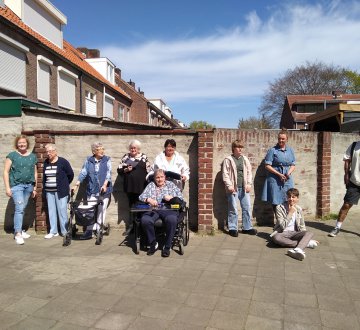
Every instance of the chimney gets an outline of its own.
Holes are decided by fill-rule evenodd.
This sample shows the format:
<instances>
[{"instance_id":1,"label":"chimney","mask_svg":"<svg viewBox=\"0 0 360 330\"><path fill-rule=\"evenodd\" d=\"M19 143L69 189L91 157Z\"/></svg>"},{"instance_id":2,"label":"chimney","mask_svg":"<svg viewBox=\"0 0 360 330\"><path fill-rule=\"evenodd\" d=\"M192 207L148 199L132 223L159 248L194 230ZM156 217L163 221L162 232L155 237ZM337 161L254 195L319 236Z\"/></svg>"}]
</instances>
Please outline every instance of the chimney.
<instances>
[{"instance_id":1,"label":"chimney","mask_svg":"<svg viewBox=\"0 0 360 330\"><path fill-rule=\"evenodd\" d=\"M99 58L100 56L100 50L96 49L89 49L85 47L78 47L77 49L86 56L86 58L90 59L91 58Z\"/></svg>"},{"instance_id":2,"label":"chimney","mask_svg":"<svg viewBox=\"0 0 360 330\"><path fill-rule=\"evenodd\" d=\"M134 82L130 79L131 80L127 83L130 84L135 90L135 82Z\"/></svg>"},{"instance_id":3,"label":"chimney","mask_svg":"<svg viewBox=\"0 0 360 330\"><path fill-rule=\"evenodd\" d=\"M141 90L139 86L138 88L138 93L143 96L144 96L144 92L142 91Z\"/></svg>"},{"instance_id":4,"label":"chimney","mask_svg":"<svg viewBox=\"0 0 360 330\"><path fill-rule=\"evenodd\" d=\"M334 99L341 98L342 96L341 91L337 90L333 91L332 90L332 95Z\"/></svg>"},{"instance_id":5,"label":"chimney","mask_svg":"<svg viewBox=\"0 0 360 330\"><path fill-rule=\"evenodd\" d=\"M118 76L120 80L121 78L121 69L120 69L116 67L115 70L115 72Z\"/></svg>"}]
</instances>

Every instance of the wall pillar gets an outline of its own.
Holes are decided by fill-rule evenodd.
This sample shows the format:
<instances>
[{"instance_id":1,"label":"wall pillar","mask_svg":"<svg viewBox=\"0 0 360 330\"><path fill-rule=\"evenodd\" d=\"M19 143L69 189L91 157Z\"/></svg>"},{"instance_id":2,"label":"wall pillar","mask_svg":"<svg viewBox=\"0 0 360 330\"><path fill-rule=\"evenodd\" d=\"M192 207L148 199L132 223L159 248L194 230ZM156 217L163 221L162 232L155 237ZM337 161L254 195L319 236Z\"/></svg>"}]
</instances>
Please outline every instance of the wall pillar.
<instances>
[{"instance_id":1,"label":"wall pillar","mask_svg":"<svg viewBox=\"0 0 360 330\"><path fill-rule=\"evenodd\" d=\"M213 158L214 136L214 130L199 130L198 133L198 232L211 233L213 230Z\"/></svg>"},{"instance_id":2,"label":"wall pillar","mask_svg":"<svg viewBox=\"0 0 360 330\"><path fill-rule=\"evenodd\" d=\"M320 132L318 138L318 145L317 166L318 170L317 181L317 200L316 213L317 217L321 217L325 215L330 213L330 184L331 162L331 142L332 132Z\"/></svg>"},{"instance_id":3,"label":"wall pillar","mask_svg":"<svg viewBox=\"0 0 360 330\"><path fill-rule=\"evenodd\" d=\"M45 145L49 143L55 143L55 136L51 135L49 130L35 130L33 131L35 138L35 150L34 150L38 160L37 169L38 173L37 178L37 188L36 208L35 231L38 232L47 232L47 216L45 211L47 206L46 201L42 195L43 186L42 182L43 178L43 163L47 156L46 152Z\"/></svg>"}]
</instances>

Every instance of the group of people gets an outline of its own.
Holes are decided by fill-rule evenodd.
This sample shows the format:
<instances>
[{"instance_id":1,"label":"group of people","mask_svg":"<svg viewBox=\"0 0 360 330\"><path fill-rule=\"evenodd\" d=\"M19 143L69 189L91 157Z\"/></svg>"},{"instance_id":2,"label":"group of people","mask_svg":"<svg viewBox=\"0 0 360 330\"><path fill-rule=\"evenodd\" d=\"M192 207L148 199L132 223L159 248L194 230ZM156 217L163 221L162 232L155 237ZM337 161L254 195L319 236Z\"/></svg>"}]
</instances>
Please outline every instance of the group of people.
<instances>
[{"instance_id":1,"label":"group of people","mask_svg":"<svg viewBox=\"0 0 360 330\"><path fill-rule=\"evenodd\" d=\"M50 227L49 233L45 234L45 239L50 239L59 235L59 229L62 236L67 235L68 217L67 206L71 190L75 192L83 181L87 181L86 194L88 201L97 200L101 194L102 202L98 207L97 220L94 225L88 226L80 239L91 239L93 234L99 224L105 224L106 210L108 206L113 188L111 177L112 165L110 156L105 155L104 147L101 142L96 142L91 145L92 155L86 158L74 187L70 186L74 178L74 172L69 162L64 158L58 156L56 144L47 144L45 148L47 156L43 164L43 196L46 200ZM129 208L139 200L147 203L154 208L164 200L168 201L175 197L183 199L182 191L185 181L189 180L190 170L185 160L176 150L176 142L172 139L167 139L164 145L164 151L157 155L153 164L151 165L146 155L141 152L141 143L137 140L132 140L129 144L129 151L123 157L117 169L118 173L124 177L124 189L128 198ZM16 138L14 143L15 151L10 152L6 158L3 177L7 196L12 198L15 206L14 219L14 237L16 244L23 245L25 239L31 237L23 228L24 211L31 195L36 197L37 177L37 158L29 149L29 138L22 135ZM159 217L163 219L166 227L167 239L162 254L166 258L170 253L171 242L175 232L174 219L178 211L173 211L166 212L154 210L151 212L145 212L141 221L143 229L147 234L150 247L148 255L155 253L157 243L154 239L153 230L154 221Z\"/></svg>"},{"instance_id":2,"label":"group of people","mask_svg":"<svg viewBox=\"0 0 360 330\"><path fill-rule=\"evenodd\" d=\"M174 198L183 199L182 190L190 175L190 170L185 160L176 150L176 141L168 138L164 144L164 149L155 159L151 166L146 154L141 152L141 143L137 140L132 140L129 144L129 150L123 157L117 169L118 174L124 176L124 191L127 193L129 208L139 201L149 204L152 209L142 214L141 225L147 236L149 248L148 255L154 254L158 245L155 238L154 223L159 218L164 220L166 228L166 241L161 254L165 257L169 256L171 244L175 231L177 214L175 210L158 210L157 206ZM98 199L101 194L104 202L98 207L97 222L86 229L81 239L92 239L93 230L101 223L105 224L106 211L113 188L111 178L112 163L110 157L105 155L104 146L98 142L91 144L92 155L85 160L74 187L70 188L74 175L71 165L67 160L59 156L55 144L49 144L45 146L47 157L43 165L43 195L47 202L50 229L45 238L50 239L58 235L58 221L61 235L66 235L68 222L67 207L70 191L76 191L82 181L87 180L86 196L88 200ZM295 169L295 157L293 149L287 145L288 136L286 131L281 131L278 135L278 143L267 151L265 158L265 166L267 174L262 193L262 200L272 204L275 217L274 232L270 235L274 243L284 247L289 247L288 253L291 257L301 260L305 258L305 247L315 248L319 244L306 229L301 207L298 204L299 192L294 186L292 174ZM17 137L14 142L15 151L10 152L6 157L3 176L7 196L12 198L15 206L14 219L14 237L16 244L22 245L30 236L23 228L24 210L30 197L36 197L37 177L37 157L29 151L29 139L22 135ZM244 144L237 140L232 143L232 154L224 159L222 166L222 176L226 191L228 206L227 220L229 235L237 237L239 232L237 202L239 198L242 213L242 225L241 230L242 234L256 235L258 231L252 226L251 213L250 192L252 185L252 168L249 160L244 154ZM346 186L344 201L339 213L335 228L328 235L334 237L339 234L342 225L350 208L358 203L360 196L360 140L350 145L344 154L344 182Z\"/></svg>"},{"instance_id":3,"label":"group of people","mask_svg":"<svg viewBox=\"0 0 360 330\"><path fill-rule=\"evenodd\" d=\"M268 150L264 160L267 173L262 192L261 200L272 204L275 220L274 232L270 235L273 242L280 246L290 248L287 255L302 261L306 256L304 252L305 248L314 248L320 243L312 238L313 234L307 231L302 213L302 209L298 204L300 192L294 186L292 174L295 169L295 155L293 149L287 145L288 136L286 130L282 130L278 135L278 143ZM232 154L224 159L222 166L222 176L226 192L228 204L228 213L227 220L229 236L237 237L239 232L238 223L237 198L239 199L242 212L242 233L256 235L257 231L252 227L251 218L250 192L252 185L252 171L249 159L243 154L244 146L241 141L237 140L232 143ZM344 182L346 186L346 193L344 197L344 202L339 212L335 228L329 233L329 237L335 237L340 231L341 226L350 208L358 203L360 196L360 140L349 146L343 157L344 163Z\"/></svg>"}]
</instances>

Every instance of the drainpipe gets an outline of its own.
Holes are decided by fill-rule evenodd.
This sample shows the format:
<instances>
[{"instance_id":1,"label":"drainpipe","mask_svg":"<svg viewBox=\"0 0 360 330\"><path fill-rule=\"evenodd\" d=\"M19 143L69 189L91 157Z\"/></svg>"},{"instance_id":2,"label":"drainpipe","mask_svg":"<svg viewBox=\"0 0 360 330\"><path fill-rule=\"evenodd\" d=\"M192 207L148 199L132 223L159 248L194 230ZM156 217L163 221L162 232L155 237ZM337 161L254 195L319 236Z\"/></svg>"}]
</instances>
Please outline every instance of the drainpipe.
<instances>
[{"instance_id":1,"label":"drainpipe","mask_svg":"<svg viewBox=\"0 0 360 330\"><path fill-rule=\"evenodd\" d=\"M83 113L83 106L82 91L82 85L83 83L82 79L83 73L81 70L80 75L80 113Z\"/></svg>"}]
</instances>

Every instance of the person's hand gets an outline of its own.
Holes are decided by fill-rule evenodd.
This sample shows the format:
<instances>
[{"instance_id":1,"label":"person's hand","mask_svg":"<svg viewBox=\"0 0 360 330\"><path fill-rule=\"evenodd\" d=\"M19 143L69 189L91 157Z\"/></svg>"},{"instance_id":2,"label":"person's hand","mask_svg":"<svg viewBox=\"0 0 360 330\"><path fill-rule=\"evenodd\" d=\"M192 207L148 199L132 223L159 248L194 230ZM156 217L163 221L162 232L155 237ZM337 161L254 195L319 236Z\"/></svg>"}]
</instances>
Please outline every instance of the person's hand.
<instances>
[{"instance_id":1,"label":"person's hand","mask_svg":"<svg viewBox=\"0 0 360 330\"><path fill-rule=\"evenodd\" d=\"M232 187L227 190L232 194L235 192L235 189Z\"/></svg>"},{"instance_id":2,"label":"person's hand","mask_svg":"<svg viewBox=\"0 0 360 330\"><path fill-rule=\"evenodd\" d=\"M251 186L250 185L246 185L245 188L245 192L248 193L250 192L251 188Z\"/></svg>"},{"instance_id":3,"label":"person's hand","mask_svg":"<svg viewBox=\"0 0 360 330\"><path fill-rule=\"evenodd\" d=\"M186 176L182 175L181 176L181 181L185 182L186 180Z\"/></svg>"},{"instance_id":4,"label":"person's hand","mask_svg":"<svg viewBox=\"0 0 360 330\"><path fill-rule=\"evenodd\" d=\"M287 179L286 175L285 175L281 173L278 174L278 175L282 182L283 180L283 182L287 181Z\"/></svg>"},{"instance_id":5,"label":"person's hand","mask_svg":"<svg viewBox=\"0 0 360 330\"><path fill-rule=\"evenodd\" d=\"M127 169L126 167L124 171L126 170L126 172L131 172L133 169L132 165L128 165Z\"/></svg>"},{"instance_id":6,"label":"person's hand","mask_svg":"<svg viewBox=\"0 0 360 330\"><path fill-rule=\"evenodd\" d=\"M71 192L74 194L77 190L79 186L78 185L74 185L71 189Z\"/></svg>"},{"instance_id":7,"label":"person's hand","mask_svg":"<svg viewBox=\"0 0 360 330\"><path fill-rule=\"evenodd\" d=\"M35 198L37 196L37 192L35 188L32 193L32 198Z\"/></svg>"},{"instance_id":8,"label":"person's hand","mask_svg":"<svg viewBox=\"0 0 360 330\"><path fill-rule=\"evenodd\" d=\"M9 188L7 189L6 190L6 194L8 197L12 197L12 192L10 188Z\"/></svg>"},{"instance_id":9,"label":"person's hand","mask_svg":"<svg viewBox=\"0 0 360 330\"><path fill-rule=\"evenodd\" d=\"M107 189L107 185L105 184L101 187L100 192L101 193L105 193Z\"/></svg>"},{"instance_id":10,"label":"person's hand","mask_svg":"<svg viewBox=\"0 0 360 330\"><path fill-rule=\"evenodd\" d=\"M157 207L158 205L157 200L150 198L148 198L147 201L148 204L153 207Z\"/></svg>"},{"instance_id":11,"label":"person's hand","mask_svg":"<svg viewBox=\"0 0 360 330\"><path fill-rule=\"evenodd\" d=\"M166 201L168 201L172 199L174 197L170 195L166 195L162 198Z\"/></svg>"}]
</instances>

